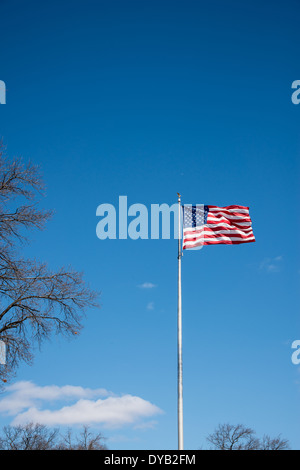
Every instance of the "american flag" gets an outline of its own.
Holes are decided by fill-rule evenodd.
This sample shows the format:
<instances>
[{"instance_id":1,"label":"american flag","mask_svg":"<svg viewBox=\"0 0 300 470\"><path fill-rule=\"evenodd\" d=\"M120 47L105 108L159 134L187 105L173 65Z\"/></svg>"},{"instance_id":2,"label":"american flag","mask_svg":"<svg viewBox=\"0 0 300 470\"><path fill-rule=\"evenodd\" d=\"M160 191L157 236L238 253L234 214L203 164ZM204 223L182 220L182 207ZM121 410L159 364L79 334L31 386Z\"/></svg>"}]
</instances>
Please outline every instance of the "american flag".
<instances>
[{"instance_id":1,"label":"american flag","mask_svg":"<svg viewBox=\"0 0 300 470\"><path fill-rule=\"evenodd\" d=\"M211 205L183 205L183 249L192 249L202 245L219 244L237 244L241 243L254 242L255 238L252 229L252 223L249 214L249 207L234 205L224 207L220 207Z\"/></svg>"}]
</instances>

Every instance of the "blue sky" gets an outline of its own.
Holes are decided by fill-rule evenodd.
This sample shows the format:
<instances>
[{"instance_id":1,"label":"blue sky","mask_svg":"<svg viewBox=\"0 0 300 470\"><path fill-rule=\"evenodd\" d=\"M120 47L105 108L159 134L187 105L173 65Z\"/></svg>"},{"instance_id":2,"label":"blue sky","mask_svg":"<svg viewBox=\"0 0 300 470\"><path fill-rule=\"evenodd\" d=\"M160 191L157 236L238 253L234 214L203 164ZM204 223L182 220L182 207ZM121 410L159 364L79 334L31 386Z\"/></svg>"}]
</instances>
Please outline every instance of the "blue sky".
<instances>
[{"instance_id":1,"label":"blue sky","mask_svg":"<svg viewBox=\"0 0 300 470\"><path fill-rule=\"evenodd\" d=\"M23 249L26 254L48 262L51 269L68 264L81 271L92 288L101 291L101 309L88 311L81 335L70 341L56 337L36 352L33 366L22 365L0 399L0 424L15 423L33 417L54 425L80 425L84 420L105 435L110 449L177 449L177 240L99 240L96 236L96 208L103 203L118 204L119 195L127 195L129 204L174 204L178 190L183 202L223 206L232 204L249 205L256 243L231 246L219 245L185 253L182 262L183 317L184 440L186 450L207 446L205 438L220 422L241 423L254 428L259 436L282 434L295 450L300 448L299 425L300 369L291 362L292 342L299 339L299 190L300 106L292 103L292 81L299 79L299 3L295 1L156 1L55 1L49 2L2 0L1 5L1 59L0 76L7 88L6 105L0 106L0 132L10 156L20 156L41 165L48 192L40 205L56 210L45 231L31 234L32 243Z\"/></svg>"}]
</instances>

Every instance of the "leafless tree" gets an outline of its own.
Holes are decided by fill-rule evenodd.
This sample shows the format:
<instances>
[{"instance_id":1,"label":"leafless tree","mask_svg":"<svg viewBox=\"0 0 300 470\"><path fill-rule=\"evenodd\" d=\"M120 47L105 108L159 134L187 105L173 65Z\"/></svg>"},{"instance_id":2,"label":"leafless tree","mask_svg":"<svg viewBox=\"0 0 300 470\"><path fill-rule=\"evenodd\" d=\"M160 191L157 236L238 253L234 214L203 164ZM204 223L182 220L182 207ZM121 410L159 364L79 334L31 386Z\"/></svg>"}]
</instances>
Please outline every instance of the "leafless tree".
<instances>
[{"instance_id":1,"label":"leafless tree","mask_svg":"<svg viewBox=\"0 0 300 470\"><path fill-rule=\"evenodd\" d=\"M287 450L291 447L289 447L289 443L287 439L283 439L279 436L275 438L271 438L270 436L266 435L265 434L261 440L260 447L261 450Z\"/></svg>"},{"instance_id":2,"label":"leafless tree","mask_svg":"<svg viewBox=\"0 0 300 470\"><path fill-rule=\"evenodd\" d=\"M93 292L85 283L82 275L71 268L63 267L56 271L51 271L45 264L33 259L24 259L19 254L20 245L27 240L25 232L32 228L42 229L51 216L53 212L40 210L35 201L37 194L43 194L44 186L38 167L30 163L25 164L19 159L10 160L6 158L3 145L0 141L0 338L6 345L7 354L6 361L6 366L0 366L0 379L6 382L12 374L20 361L31 363L33 356L33 346L36 342L40 344L45 338L50 338L52 333L60 333L70 335L77 334L82 327L82 320L85 308L97 306L97 293Z\"/></svg>"},{"instance_id":3,"label":"leafless tree","mask_svg":"<svg viewBox=\"0 0 300 470\"><path fill-rule=\"evenodd\" d=\"M101 433L93 434L86 425L84 427L80 434L74 438L72 430L68 429L64 434L60 434L58 428L53 429L38 423L29 423L25 425L11 426L4 426L2 435L0 437L0 450L103 450L107 449L104 443L104 438Z\"/></svg>"},{"instance_id":4,"label":"leafless tree","mask_svg":"<svg viewBox=\"0 0 300 470\"><path fill-rule=\"evenodd\" d=\"M241 424L233 425L227 423L219 425L217 429L213 433L208 436L207 440L212 445L214 450L289 450L289 445L287 439L281 439L280 436L273 439L266 435L262 439L258 439L254 430Z\"/></svg>"},{"instance_id":5,"label":"leafless tree","mask_svg":"<svg viewBox=\"0 0 300 470\"><path fill-rule=\"evenodd\" d=\"M5 426L3 429L3 434L0 438L0 450L52 450L55 444L58 434L58 429L48 429L45 425L29 423L23 426Z\"/></svg>"},{"instance_id":6,"label":"leafless tree","mask_svg":"<svg viewBox=\"0 0 300 470\"><path fill-rule=\"evenodd\" d=\"M105 438L103 437L101 433L93 434L90 430L88 426L84 426L82 431L79 436L74 439L72 430L70 428L65 434L60 442L55 449L62 450L106 450L107 448L104 442Z\"/></svg>"}]
</instances>

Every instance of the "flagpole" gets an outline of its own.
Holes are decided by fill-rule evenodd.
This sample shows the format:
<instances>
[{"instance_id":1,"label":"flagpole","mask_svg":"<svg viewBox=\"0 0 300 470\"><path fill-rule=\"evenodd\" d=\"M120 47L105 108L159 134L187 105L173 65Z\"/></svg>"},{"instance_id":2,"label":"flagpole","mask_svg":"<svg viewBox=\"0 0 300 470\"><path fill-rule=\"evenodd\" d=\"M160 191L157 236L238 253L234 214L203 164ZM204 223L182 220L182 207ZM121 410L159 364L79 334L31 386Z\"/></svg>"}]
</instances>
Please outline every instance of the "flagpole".
<instances>
[{"instance_id":1,"label":"flagpole","mask_svg":"<svg viewBox=\"0 0 300 470\"><path fill-rule=\"evenodd\" d=\"M181 245L181 195L178 193L178 313L178 348L177 352L178 356L178 450L183 450L183 394L182 371L182 306L181 283L181 260L182 256Z\"/></svg>"}]
</instances>

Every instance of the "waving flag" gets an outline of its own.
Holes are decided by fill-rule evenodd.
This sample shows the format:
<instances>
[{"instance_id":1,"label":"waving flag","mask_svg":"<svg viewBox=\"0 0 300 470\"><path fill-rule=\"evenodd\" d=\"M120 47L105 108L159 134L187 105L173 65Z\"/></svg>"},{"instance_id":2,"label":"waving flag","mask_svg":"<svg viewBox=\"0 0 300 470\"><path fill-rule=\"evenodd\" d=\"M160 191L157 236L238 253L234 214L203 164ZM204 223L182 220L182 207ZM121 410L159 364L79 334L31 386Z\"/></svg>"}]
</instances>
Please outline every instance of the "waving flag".
<instances>
[{"instance_id":1,"label":"waving flag","mask_svg":"<svg viewBox=\"0 0 300 470\"><path fill-rule=\"evenodd\" d=\"M224 207L220 207L211 205L183 205L183 249L190 249L198 247L202 245L219 244L237 244L250 242L254 242L255 238L252 229L252 223L249 214L249 207L234 205Z\"/></svg>"}]
</instances>

